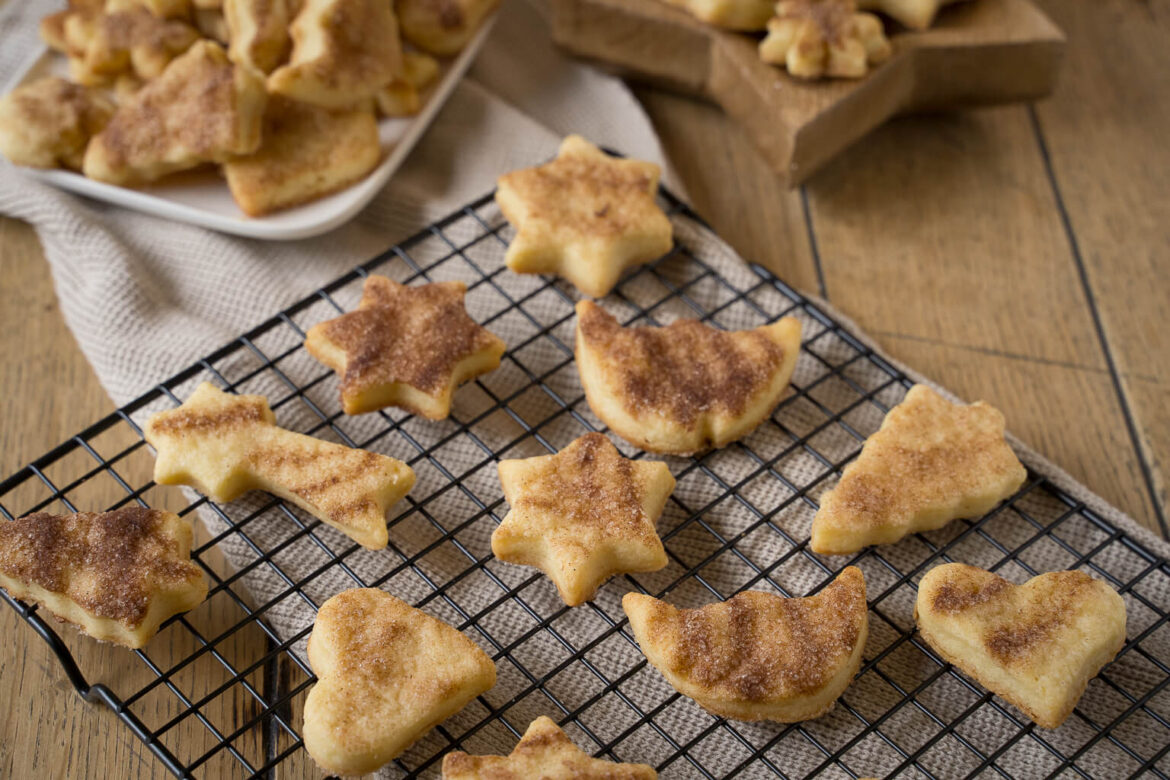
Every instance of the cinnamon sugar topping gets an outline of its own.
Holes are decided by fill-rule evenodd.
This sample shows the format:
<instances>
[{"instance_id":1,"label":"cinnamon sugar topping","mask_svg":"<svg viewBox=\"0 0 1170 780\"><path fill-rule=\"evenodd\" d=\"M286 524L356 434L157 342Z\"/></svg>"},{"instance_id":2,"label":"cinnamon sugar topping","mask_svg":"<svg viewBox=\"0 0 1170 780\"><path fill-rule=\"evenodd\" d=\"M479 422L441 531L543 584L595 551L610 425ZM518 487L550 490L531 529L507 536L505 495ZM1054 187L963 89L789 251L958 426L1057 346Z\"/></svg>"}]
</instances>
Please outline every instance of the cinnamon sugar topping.
<instances>
[{"instance_id":1,"label":"cinnamon sugar topping","mask_svg":"<svg viewBox=\"0 0 1170 780\"><path fill-rule=\"evenodd\" d=\"M679 320L665 327L622 327L614 317L598 306L588 302L579 307L579 327L584 346L604 353L607 368L619 376L626 403L641 411L653 411L689 425L701 414L713 412L740 415L770 381L784 358L784 350L760 331L725 332L708 326L696 320Z\"/></svg>"},{"instance_id":2,"label":"cinnamon sugar topping","mask_svg":"<svg viewBox=\"0 0 1170 780\"><path fill-rule=\"evenodd\" d=\"M59 516L41 512L0 524L0 574L63 595L94 616L118 621L133 629L143 621L156 594L163 589L203 581L199 568L188 560L173 531L166 526L168 517L180 522L169 513L134 506L103 513L82 513Z\"/></svg>"}]
</instances>

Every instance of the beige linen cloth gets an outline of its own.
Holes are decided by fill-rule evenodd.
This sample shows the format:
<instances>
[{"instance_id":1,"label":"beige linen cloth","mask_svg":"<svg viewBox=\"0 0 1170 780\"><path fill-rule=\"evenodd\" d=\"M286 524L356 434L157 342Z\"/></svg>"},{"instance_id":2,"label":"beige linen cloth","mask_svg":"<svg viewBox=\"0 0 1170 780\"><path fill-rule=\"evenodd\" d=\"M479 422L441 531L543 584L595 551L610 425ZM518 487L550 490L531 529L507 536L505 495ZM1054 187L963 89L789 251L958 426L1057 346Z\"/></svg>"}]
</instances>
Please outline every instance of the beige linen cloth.
<instances>
[{"instance_id":1,"label":"beige linen cloth","mask_svg":"<svg viewBox=\"0 0 1170 780\"><path fill-rule=\"evenodd\" d=\"M1147 758L1165 747L1167 731L1141 707L1170 718L1170 696L1164 691L1143 701L1111 742L1078 714L1056 732L1019 734L1020 714L944 673L910 640L915 580L936 560L931 548L915 538L859 556L873 607L866 659L880 659L857 679L831 714L801 727L720 723L671 691L617 625L622 594L636 584L681 606L694 606L748 587L802 595L825 583L828 572L801 551L817 498L837 480L833 467L850 457L906 389L855 344L872 344L846 321L855 343L800 307L805 343L792 383L805 391L742 442L705 458L701 469L688 459L667 458L680 483L659 525L672 559L666 570L610 581L591 605L566 611L546 578L490 558L490 534L505 512L495 460L545 454L599 424L584 402L571 358L573 289L501 270L504 242L484 231L503 222L491 203L410 249L426 280L466 280L469 312L509 343L510 355L498 369L459 391L451 420L430 423L394 411L348 418L338 415L337 381L299 347L301 330L338 312L323 299L255 340L268 357L289 352L273 370L247 348L214 362L213 370L242 391L266 394L283 426L361 445L411 462L419 478L409 499L393 509L390 550L358 550L344 536L258 494L199 513L237 573L232 586L300 657L316 605L343 588L371 582L461 628L497 659L498 684L483 697L519 733L537 716L574 717L567 730L587 751L617 739L607 757L658 765L694 739L686 757L669 762L663 777L725 776L767 744L763 757L742 767L742 777L804 776L855 738L841 761L856 775L885 775L921 748L906 776L962 777L980 766L977 750L1016 777L1042 776L1060 765L1051 750L1072 756L1085 772L1106 778L1127 774L1139 765L1125 750ZM509 0L476 64L398 175L353 223L316 239L284 244L241 240L107 206L53 190L8 167L0 168L0 212L31 221L44 244L67 320L111 397L123 403L407 235L489 190L499 173L549 157L563 134L576 132L644 159L662 160L650 123L621 83L564 59L552 49L542 13L524 0ZM1170 632L1156 614L1170 609L1170 575L1094 522L1103 519L1163 558L1170 548L1015 439L1012 443L1026 463L1072 497L1072 507L1037 486L974 532L961 522L925 536L949 558L989 567L1018 582L1035 573L1077 565L1126 586L1130 638L1141 642L1090 686L1079 710L1099 726L1121 717L1140 698L1164 677L1157 663L1170 664ZM706 310L721 328L751 328L788 310L793 302L750 270L727 245L686 216L675 216L676 237L711 269L676 255L630 276L603 304L625 320L648 308L658 323ZM0 14L0 81L34 55L35 25L47 4L10 1ZM386 777L425 764L488 713L475 702L412 747ZM461 742L470 752L508 752L515 734L496 719ZM409 263L396 257L375 270L401 280L414 275ZM357 279L332 295L340 307L351 308L361 295ZM963 719L955 734L936 739L937 720ZM200 755L207 745L168 745L183 760ZM199 380L220 378L207 371L174 391L182 399ZM888 713L877 732L860 737L864 724ZM138 422L170 403L164 399L135 415ZM826 777L851 777L841 765L829 765ZM203 615L197 608L186 619L198 629ZM284 379L310 389L293 395ZM917 693L907 705L896 687Z\"/></svg>"}]
</instances>

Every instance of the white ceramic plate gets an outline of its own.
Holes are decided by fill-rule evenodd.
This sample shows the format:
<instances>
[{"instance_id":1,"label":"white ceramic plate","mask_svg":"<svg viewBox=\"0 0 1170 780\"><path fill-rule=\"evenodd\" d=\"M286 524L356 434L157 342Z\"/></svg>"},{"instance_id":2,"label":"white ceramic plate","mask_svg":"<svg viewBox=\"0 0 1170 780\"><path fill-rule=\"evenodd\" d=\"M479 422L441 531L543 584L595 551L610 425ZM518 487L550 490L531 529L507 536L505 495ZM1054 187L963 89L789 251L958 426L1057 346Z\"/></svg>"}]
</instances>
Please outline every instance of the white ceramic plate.
<instances>
[{"instance_id":1,"label":"white ceramic plate","mask_svg":"<svg viewBox=\"0 0 1170 780\"><path fill-rule=\"evenodd\" d=\"M313 202L262 217L247 217L236 205L223 178L210 168L169 176L159 183L132 189L94 181L72 171L23 169L32 175L62 189L165 218L194 224L227 233L265 240L292 240L318 235L338 226L355 216L383 187L403 162L470 65L494 23L492 16L458 56L447 64L437 85L432 88L420 113L414 117L379 120L379 132L384 159L365 179L343 190ZM17 81L21 83L48 72L64 72L64 58L46 49L42 56L34 60Z\"/></svg>"}]
</instances>

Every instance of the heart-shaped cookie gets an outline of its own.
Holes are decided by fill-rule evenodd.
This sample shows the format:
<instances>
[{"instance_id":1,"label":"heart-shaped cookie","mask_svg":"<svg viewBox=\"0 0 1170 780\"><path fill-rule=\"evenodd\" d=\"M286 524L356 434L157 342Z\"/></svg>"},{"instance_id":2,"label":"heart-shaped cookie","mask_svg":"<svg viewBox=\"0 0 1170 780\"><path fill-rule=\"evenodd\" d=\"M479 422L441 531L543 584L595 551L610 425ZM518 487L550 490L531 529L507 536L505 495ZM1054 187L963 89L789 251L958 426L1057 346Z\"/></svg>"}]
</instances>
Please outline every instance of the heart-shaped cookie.
<instances>
[{"instance_id":1,"label":"heart-shaped cookie","mask_svg":"<svg viewBox=\"0 0 1170 780\"><path fill-rule=\"evenodd\" d=\"M1118 653L1126 637L1126 613L1123 598L1105 583L1077 570L1044 573L1018 586L997 575L967 564L953 563L935 567L924 576L919 585L915 614L921 635L940 656L1024 712L1042 728L1056 728L1068 717L1093 677Z\"/></svg>"},{"instance_id":2,"label":"heart-shaped cookie","mask_svg":"<svg viewBox=\"0 0 1170 780\"><path fill-rule=\"evenodd\" d=\"M328 773L347 776L371 773L401 754L422 735L494 685L496 673L493 662L474 642L443 622L376 588L345 590L327 600L319 610L308 645L308 661L319 679L305 700L303 733L306 749L319 766Z\"/></svg>"}]
</instances>

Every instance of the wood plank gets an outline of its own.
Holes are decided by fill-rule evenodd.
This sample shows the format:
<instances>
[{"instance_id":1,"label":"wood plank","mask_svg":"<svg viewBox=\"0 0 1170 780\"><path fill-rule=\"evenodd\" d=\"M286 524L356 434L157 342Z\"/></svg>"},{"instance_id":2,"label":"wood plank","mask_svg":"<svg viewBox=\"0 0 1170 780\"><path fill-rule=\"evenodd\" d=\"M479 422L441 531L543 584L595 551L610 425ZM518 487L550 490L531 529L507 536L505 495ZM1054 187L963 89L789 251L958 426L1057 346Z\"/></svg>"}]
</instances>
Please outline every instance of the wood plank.
<instances>
[{"instance_id":1,"label":"wood plank","mask_svg":"<svg viewBox=\"0 0 1170 780\"><path fill-rule=\"evenodd\" d=\"M562 46L579 55L610 64L635 77L710 97L743 127L771 166L790 183L801 183L842 150L896 114L948 107L1009 103L1050 94L1055 82L1065 42L1059 30L1027 0L985 0L948 7L928 31L891 30L892 57L863 79L799 79L759 58L758 37L722 30L705 23L685 11L656 0L556 0L552 3L553 37Z\"/></svg>"},{"instance_id":2,"label":"wood plank","mask_svg":"<svg viewBox=\"0 0 1170 780\"><path fill-rule=\"evenodd\" d=\"M1157 527L1136 451L1123 435L1124 423L1119 397L1076 383L1039 381L1023 385L1005 370L1012 360L1108 378L1107 367L1026 107L1013 107L958 115L897 120L849 150L807 185L813 228L830 299L889 347L894 356L937 378L966 398L982 397L1004 411L1011 430L1044 430L1044 440L1035 443L1097 492L1114 499L1148 527ZM980 369L958 373L947 364L960 354ZM946 349L933 354L922 343Z\"/></svg>"},{"instance_id":3,"label":"wood plank","mask_svg":"<svg viewBox=\"0 0 1170 780\"><path fill-rule=\"evenodd\" d=\"M794 286L814 293L819 288L798 192L787 189L782 180L766 166L747 135L716 107L702 101L640 86L635 92L654 124L665 151L698 213L745 259L764 265Z\"/></svg>"},{"instance_id":4,"label":"wood plank","mask_svg":"<svg viewBox=\"0 0 1170 780\"><path fill-rule=\"evenodd\" d=\"M1170 123L1170 98L1165 75L1170 72L1170 1L1156 0L1138 4L1124 0L1045 0L1044 6L1071 38L1065 70L1055 96L1037 107L1039 131L1049 153L1056 184L1067 213L1108 346L1118 370L1121 387L1135 424L1135 432L1149 469L1153 491L1165 517L1170 496L1170 344L1166 312L1170 310L1170 195L1165 184L1170 156L1165 140Z\"/></svg>"}]
</instances>

